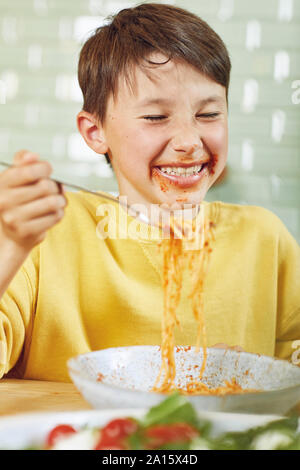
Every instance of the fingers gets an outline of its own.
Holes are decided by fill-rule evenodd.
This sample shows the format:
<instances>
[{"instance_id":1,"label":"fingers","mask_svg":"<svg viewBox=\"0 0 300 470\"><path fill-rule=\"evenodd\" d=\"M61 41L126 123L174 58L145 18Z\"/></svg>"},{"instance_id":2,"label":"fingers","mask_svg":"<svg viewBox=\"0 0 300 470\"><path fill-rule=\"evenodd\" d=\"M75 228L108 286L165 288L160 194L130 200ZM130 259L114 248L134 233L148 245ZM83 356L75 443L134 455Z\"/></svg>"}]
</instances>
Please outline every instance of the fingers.
<instances>
[{"instance_id":1,"label":"fingers","mask_svg":"<svg viewBox=\"0 0 300 470\"><path fill-rule=\"evenodd\" d=\"M49 178L53 170L49 162L45 161L41 161L39 155L25 150L21 150L14 155L13 162L13 166L0 173L0 191L3 189L17 187L24 185L32 184L41 179Z\"/></svg>"},{"instance_id":2,"label":"fingers","mask_svg":"<svg viewBox=\"0 0 300 470\"><path fill-rule=\"evenodd\" d=\"M14 166L4 171L0 176L0 189L7 188L12 188L32 184L36 182L41 179L49 178L52 172L52 167L48 162L44 161L37 161L32 164L27 163L26 165L22 164L18 162L17 166Z\"/></svg>"},{"instance_id":3,"label":"fingers","mask_svg":"<svg viewBox=\"0 0 300 470\"><path fill-rule=\"evenodd\" d=\"M65 208L66 202L64 196L58 194L56 195L52 195L42 198L40 198L26 204L19 205L7 211L2 213L2 219L6 225L10 227L10 229L17 229L18 225L19 225L26 221L33 219L40 218L49 214L53 214L57 213L60 214L61 209Z\"/></svg>"},{"instance_id":4,"label":"fingers","mask_svg":"<svg viewBox=\"0 0 300 470\"><path fill-rule=\"evenodd\" d=\"M40 160L39 155L25 150L21 150L14 155L13 162L13 166L0 174L0 236L12 240L19 246L29 251L37 244L44 239L47 230L60 221L64 215L64 209L67 204L63 186L50 179L52 168L48 162Z\"/></svg>"},{"instance_id":5,"label":"fingers","mask_svg":"<svg viewBox=\"0 0 300 470\"><path fill-rule=\"evenodd\" d=\"M34 219L29 220L22 224L18 224L14 233L17 240L22 240L22 244L30 243L30 244L35 245L43 241L46 235L47 231L62 219L64 215L64 210L60 210L55 213L45 216Z\"/></svg>"},{"instance_id":6,"label":"fingers","mask_svg":"<svg viewBox=\"0 0 300 470\"><path fill-rule=\"evenodd\" d=\"M55 182L58 189L58 192L61 194L65 194L65 188L63 184L59 182Z\"/></svg>"},{"instance_id":7,"label":"fingers","mask_svg":"<svg viewBox=\"0 0 300 470\"><path fill-rule=\"evenodd\" d=\"M229 347L227 344L223 343L218 343L212 346L211 347L213 348L228 349Z\"/></svg>"},{"instance_id":8,"label":"fingers","mask_svg":"<svg viewBox=\"0 0 300 470\"><path fill-rule=\"evenodd\" d=\"M13 207L28 203L38 198L42 198L48 196L58 194L63 194L62 190L61 185L56 184L56 182L49 179L40 179L37 183L30 185L23 186L12 188L7 188L5 192L0 193L0 212L4 212L8 210Z\"/></svg>"},{"instance_id":9,"label":"fingers","mask_svg":"<svg viewBox=\"0 0 300 470\"><path fill-rule=\"evenodd\" d=\"M27 150L21 150L17 152L16 152L13 158L13 164L16 166L21 166L26 164L33 163L39 160L39 155L35 153L31 152L30 152Z\"/></svg>"},{"instance_id":10,"label":"fingers","mask_svg":"<svg viewBox=\"0 0 300 470\"><path fill-rule=\"evenodd\" d=\"M213 348L228 349L233 350L239 352L243 352L245 351L242 347L238 345L230 346L224 343L218 343L210 347Z\"/></svg>"},{"instance_id":11,"label":"fingers","mask_svg":"<svg viewBox=\"0 0 300 470\"><path fill-rule=\"evenodd\" d=\"M232 347L229 348L233 350L234 350L238 352L244 352L245 350L241 347L237 345L236 345Z\"/></svg>"},{"instance_id":12,"label":"fingers","mask_svg":"<svg viewBox=\"0 0 300 470\"><path fill-rule=\"evenodd\" d=\"M34 246L43 241L46 235L46 231L51 228L56 224L61 221L64 215L64 209L66 205L66 198L62 195L58 193L57 194L37 199L28 203L16 206L4 212L0 213L2 235L11 240L24 249L29 252Z\"/></svg>"}]
</instances>

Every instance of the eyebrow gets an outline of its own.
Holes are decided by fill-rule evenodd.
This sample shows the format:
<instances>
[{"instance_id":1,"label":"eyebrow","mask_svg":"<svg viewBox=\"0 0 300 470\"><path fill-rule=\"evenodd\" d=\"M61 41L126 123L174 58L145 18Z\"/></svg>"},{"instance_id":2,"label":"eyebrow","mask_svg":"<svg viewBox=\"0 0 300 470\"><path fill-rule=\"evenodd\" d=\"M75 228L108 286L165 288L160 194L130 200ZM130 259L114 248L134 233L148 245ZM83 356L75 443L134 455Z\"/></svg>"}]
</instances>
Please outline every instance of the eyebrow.
<instances>
[{"instance_id":1,"label":"eyebrow","mask_svg":"<svg viewBox=\"0 0 300 470\"><path fill-rule=\"evenodd\" d=\"M137 106L140 107L150 106L148 105L162 104L167 105L172 103L173 101L166 98L154 98L152 99L146 99L140 102ZM204 106L211 103L221 103L223 102L223 98L217 95L214 95L207 98L198 101L197 104L199 106Z\"/></svg>"}]
</instances>

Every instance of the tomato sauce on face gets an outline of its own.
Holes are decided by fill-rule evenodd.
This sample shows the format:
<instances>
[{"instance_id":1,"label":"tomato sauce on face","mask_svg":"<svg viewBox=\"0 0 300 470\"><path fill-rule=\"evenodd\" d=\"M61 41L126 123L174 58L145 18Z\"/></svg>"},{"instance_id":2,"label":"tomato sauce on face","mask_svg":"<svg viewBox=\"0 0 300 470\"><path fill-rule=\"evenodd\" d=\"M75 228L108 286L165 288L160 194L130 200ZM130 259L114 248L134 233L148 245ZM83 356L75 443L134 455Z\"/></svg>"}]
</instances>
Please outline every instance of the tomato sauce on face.
<instances>
[{"instance_id":1,"label":"tomato sauce on face","mask_svg":"<svg viewBox=\"0 0 300 470\"><path fill-rule=\"evenodd\" d=\"M160 182L160 188L162 192L167 192L169 189L166 183L164 182Z\"/></svg>"},{"instance_id":2,"label":"tomato sauce on face","mask_svg":"<svg viewBox=\"0 0 300 470\"><path fill-rule=\"evenodd\" d=\"M184 198L180 198L176 199L176 202L183 203L188 201L188 197L182 197Z\"/></svg>"},{"instance_id":3,"label":"tomato sauce on face","mask_svg":"<svg viewBox=\"0 0 300 470\"><path fill-rule=\"evenodd\" d=\"M162 177L156 168L154 168L153 171L153 175L156 179L158 182L160 186L161 191L165 193L166 192L169 190L168 184L167 183L165 179L165 178ZM170 183L171 185L171 182Z\"/></svg>"},{"instance_id":4,"label":"tomato sauce on face","mask_svg":"<svg viewBox=\"0 0 300 470\"><path fill-rule=\"evenodd\" d=\"M215 170L218 162L219 160L219 156L214 154L213 156L212 154L212 159L209 165L209 169L211 174L213 175L215 174Z\"/></svg>"}]
</instances>

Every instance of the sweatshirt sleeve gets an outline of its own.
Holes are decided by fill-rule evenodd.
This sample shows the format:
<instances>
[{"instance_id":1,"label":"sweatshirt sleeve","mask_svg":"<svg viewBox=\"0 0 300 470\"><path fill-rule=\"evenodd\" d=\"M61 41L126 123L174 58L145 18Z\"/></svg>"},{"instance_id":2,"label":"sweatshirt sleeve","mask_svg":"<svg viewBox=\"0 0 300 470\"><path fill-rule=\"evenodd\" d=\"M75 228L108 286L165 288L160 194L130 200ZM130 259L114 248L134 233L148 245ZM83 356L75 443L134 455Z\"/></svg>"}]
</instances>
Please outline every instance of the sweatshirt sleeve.
<instances>
[{"instance_id":1,"label":"sweatshirt sleeve","mask_svg":"<svg viewBox=\"0 0 300 470\"><path fill-rule=\"evenodd\" d=\"M282 223L280 226L280 234L278 246L278 293L277 306L278 304L277 319L276 344L275 356L280 358L289 360L295 363L299 361L300 337L300 246L284 226Z\"/></svg>"},{"instance_id":2,"label":"sweatshirt sleeve","mask_svg":"<svg viewBox=\"0 0 300 470\"><path fill-rule=\"evenodd\" d=\"M11 370L20 360L19 365L26 356L26 345L30 343L31 332L36 301L38 277L37 267L34 261L37 251L33 251L26 260L11 282L8 288L0 300L0 379Z\"/></svg>"}]
</instances>

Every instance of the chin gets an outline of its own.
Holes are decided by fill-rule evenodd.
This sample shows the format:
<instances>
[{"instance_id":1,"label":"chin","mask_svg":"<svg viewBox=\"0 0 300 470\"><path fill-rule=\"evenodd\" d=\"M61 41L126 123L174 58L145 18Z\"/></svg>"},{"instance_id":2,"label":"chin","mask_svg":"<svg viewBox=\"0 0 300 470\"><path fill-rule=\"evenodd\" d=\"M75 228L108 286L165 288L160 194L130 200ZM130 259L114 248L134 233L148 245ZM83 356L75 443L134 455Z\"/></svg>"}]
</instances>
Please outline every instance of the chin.
<instances>
[{"instance_id":1,"label":"chin","mask_svg":"<svg viewBox=\"0 0 300 470\"><path fill-rule=\"evenodd\" d=\"M199 205L203 201L206 194L193 194L186 192L187 193L169 195L165 197L161 198L160 203L161 205L165 204L166 205L170 208L175 210L186 209L190 206L194 206Z\"/></svg>"}]
</instances>

